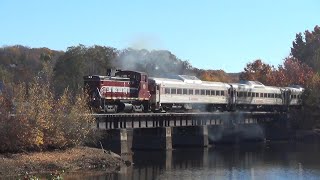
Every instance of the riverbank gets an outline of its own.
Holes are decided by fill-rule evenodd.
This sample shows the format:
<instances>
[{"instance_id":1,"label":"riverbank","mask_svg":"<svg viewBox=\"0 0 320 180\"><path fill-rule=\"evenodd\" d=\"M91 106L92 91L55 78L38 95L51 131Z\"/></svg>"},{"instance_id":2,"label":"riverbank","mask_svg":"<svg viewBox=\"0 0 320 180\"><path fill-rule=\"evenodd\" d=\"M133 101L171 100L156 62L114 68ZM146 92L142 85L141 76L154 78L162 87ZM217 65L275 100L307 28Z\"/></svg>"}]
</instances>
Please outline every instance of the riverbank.
<instances>
[{"instance_id":1,"label":"riverbank","mask_svg":"<svg viewBox=\"0 0 320 180\"><path fill-rule=\"evenodd\" d=\"M0 179L6 176L18 176L27 174L36 174L49 173L54 172L87 170L94 169L105 170L111 172L116 171L120 166L125 165L125 162L116 154L109 151L105 151L101 149L80 146L71 149L63 150L57 150L49 152L35 152L29 153L7 154L0 154Z\"/></svg>"}]
</instances>

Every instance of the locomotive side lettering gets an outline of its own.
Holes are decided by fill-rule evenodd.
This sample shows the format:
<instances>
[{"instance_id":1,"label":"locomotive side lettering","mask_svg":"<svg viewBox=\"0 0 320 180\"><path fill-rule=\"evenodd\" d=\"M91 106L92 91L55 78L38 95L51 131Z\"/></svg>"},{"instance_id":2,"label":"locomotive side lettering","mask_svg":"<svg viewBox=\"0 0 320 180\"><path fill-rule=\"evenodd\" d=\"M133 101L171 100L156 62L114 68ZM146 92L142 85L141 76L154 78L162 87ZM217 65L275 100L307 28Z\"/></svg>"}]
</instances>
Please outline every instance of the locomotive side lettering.
<instances>
[{"instance_id":1,"label":"locomotive side lettering","mask_svg":"<svg viewBox=\"0 0 320 180\"><path fill-rule=\"evenodd\" d=\"M125 87L109 86L103 86L102 88L101 86L100 92L103 93L113 93L111 92L116 93L130 93L130 87ZM132 89L134 89L133 87Z\"/></svg>"}]
</instances>

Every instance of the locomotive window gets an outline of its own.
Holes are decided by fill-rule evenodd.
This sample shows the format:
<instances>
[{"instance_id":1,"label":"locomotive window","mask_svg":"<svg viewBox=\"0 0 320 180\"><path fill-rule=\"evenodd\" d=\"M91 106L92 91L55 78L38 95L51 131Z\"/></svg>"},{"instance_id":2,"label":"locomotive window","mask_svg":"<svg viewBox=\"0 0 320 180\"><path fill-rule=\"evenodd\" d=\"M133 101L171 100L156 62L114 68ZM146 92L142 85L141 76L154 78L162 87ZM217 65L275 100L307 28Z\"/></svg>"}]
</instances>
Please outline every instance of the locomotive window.
<instances>
[{"instance_id":1,"label":"locomotive window","mask_svg":"<svg viewBox=\"0 0 320 180\"><path fill-rule=\"evenodd\" d=\"M187 92L187 89L183 89L183 94L187 94L188 90Z\"/></svg>"},{"instance_id":2,"label":"locomotive window","mask_svg":"<svg viewBox=\"0 0 320 180\"><path fill-rule=\"evenodd\" d=\"M199 95L200 94L199 90L195 90L195 95Z\"/></svg>"},{"instance_id":3,"label":"locomotive window","mask_svg":"<svg viewBox=\"0 0 320 180\"><path fill-rule=\"evenodd\" d=\"M211 96L215 96L215 91L213 90L211 90Z\"/></svg>"},{"instance_id":4,"label":"locomotive window","mask_svg":"<svg viewBox=\"0 0 320 180\"><path fill-rule=\"evenodd\" d=\"M267 93L264 93L264 98L267 98Z\"/></svg>"},{"instance_id":5,"label":"locomotive window","mask_svg":"<svg viewBox=\"0 0 320 180\"><path fill-rule=\"evenodd\" d=\"M177 94L182 94L182 89L177 89Z\"/></svg>"},{"instance_id":6,"label":"locomotive window","mask_svg":"<svg viewBox=\"0 0 320 180\"><path fill-rule=\"evenodd\" d=\"M171 90L171 94L176 94L176 89L172 88Z\"/></svg>"},{"instance_id":7,"label":"locomotive window","mask_svg":"<svg viewBox=\"0 0 320 180\"><path fill-rule=\"evenodd\" d=\"M225 92L223 91L221 91L221 96L224 96L225 94Z\"/></svg>"},{"instance_id":8,"label":"locomotive window","mask_svg":"<svg viewBox=\"0 0 320 180\"><path fill-rule=\"evenodd\" d=\"M209 96L210 94L210 90L206 90L206 95Z\"/></svg>"},{"instance_id":9,"label":"locomotive window","mask_svg":"<svg viewBox=\"0 0 320 180\"><path fill-rule=\"evenodd\" d=\"M170 94L170 88L165 88L165 94Z\"/></svg>"},{"instance_id":10,"label":"locomotive window","mask_svg":"<svg viewBox=\"0 0 320 180\"><path fill-rule=\"evenodd\" d=\"M201 95L205 95L205 90L201 90Z\"/></svg>"},{"instance_id":11,"label":"locomotive window","mask_svg":"<svg viewBox=\"0 0 320 180\"><path fill-rule=\"evenodd\" d=\"M216 91L216 95L219 96L220 96L220 91Z\"/></svg>"},{"instance_id":12,"label":"locomotive window","mask_svg":"<svg viewBox=\"0 0 320 180\"><path fill-rule=\"evenodd\" d=\"M189 95L193 95L193 89L189 89Z\"/></svg>"}]
</instances>

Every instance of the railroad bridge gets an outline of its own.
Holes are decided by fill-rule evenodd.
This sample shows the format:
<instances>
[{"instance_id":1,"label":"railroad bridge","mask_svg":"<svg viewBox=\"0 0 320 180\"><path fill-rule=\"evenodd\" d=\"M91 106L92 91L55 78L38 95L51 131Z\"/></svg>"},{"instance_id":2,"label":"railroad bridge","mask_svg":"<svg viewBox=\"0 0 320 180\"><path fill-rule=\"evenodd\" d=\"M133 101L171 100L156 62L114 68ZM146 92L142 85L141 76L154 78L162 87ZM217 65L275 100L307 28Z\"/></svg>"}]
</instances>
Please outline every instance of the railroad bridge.
<instances>
[{"instance_id":1,"label":"railroad bridge","mask_svg":"<svg viewBox=\"0 0 320 180\"><path fill-rule=\"evenodd\" d=\"M133 149L171 149L175 147L184 146L205 147L210 146L216 143L238 143L244 141L258 141L280 139L287 139L290 135L290 127L287 113L273 112L219 112L209 113L200 112L196 113L136 113L106 114L96 114L92 115L96 118L96 127L103 132L103 136L100 142L104 148L108 149L121 154L129 153Z\"/></svg>"}]
</instances>

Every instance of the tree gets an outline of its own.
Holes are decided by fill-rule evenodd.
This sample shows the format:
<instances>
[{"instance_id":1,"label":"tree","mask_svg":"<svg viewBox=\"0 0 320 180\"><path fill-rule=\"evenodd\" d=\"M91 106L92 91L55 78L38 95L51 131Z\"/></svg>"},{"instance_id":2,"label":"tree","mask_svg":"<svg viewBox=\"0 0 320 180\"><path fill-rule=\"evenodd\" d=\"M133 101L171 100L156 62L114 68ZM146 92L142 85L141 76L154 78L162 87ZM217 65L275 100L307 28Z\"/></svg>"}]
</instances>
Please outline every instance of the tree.
<instances>
[{"instance_id":1,"label":"tree","mask_svg":"<svg viewBox=\"0 0 320 180\"><path fill-rule=\"evenodd\" d=\"M262 83L267 85L271 83L268 81L271 77L273 75L274 67L262 62L262 60L258 59L251 63L248 63L243 72L241 72L240 77L241 80L245 80L258 81Z\"/></svg>"},{"instance_id":2,"label":"tree","mask_svg":"<svg viewBox=\"0 0 320 180\"><path fill-rule=\"evenodd\" d=\"M296 34L296 38L293 42L293 46L291 49L291 56L296 59L308 65L309 66L315 71L319 73L320 71L320 28L319 26L315 26L313 31L309 32L311 31L306 30L303 37L302 33L300 33Z\"/></svg>"},{"instance_id":3,"label":"tree","mask_svg":"<svg viewBox=\"0 0 320 180\"><path fill-rule=\"evenodd\" d=\"M65 88L68 86L71 92L75 92L81 88L78 87L82 87L83 83L83 76L92 74L96 74L105 75L107 71L107 69L112 67L112 63L117 56L117 52L115 48L100 46L86 47L83 45L73 47L69 47L64 55L60 56L54 68L54 82L56 90L58 94L62 94Z\"/></svg>"},{"instance_id":4,"label":"tree","mask_svg":"<svg viewBox=\"0 0 320 180\"><path fill-rule=\"evenodd\" d=\"M308 82L314 75L312 68L305 64L292 57L287 57L284 61L283 65L280 65L272 77L272 78L268 80L274 85L281 86L286 86L295 84L296 85L307 86Z\"/></svg>"}]
</instances>

